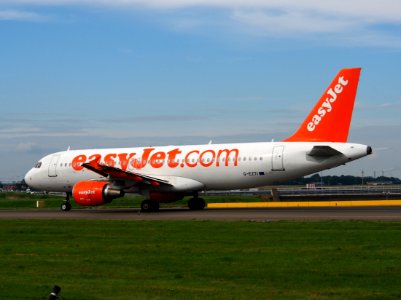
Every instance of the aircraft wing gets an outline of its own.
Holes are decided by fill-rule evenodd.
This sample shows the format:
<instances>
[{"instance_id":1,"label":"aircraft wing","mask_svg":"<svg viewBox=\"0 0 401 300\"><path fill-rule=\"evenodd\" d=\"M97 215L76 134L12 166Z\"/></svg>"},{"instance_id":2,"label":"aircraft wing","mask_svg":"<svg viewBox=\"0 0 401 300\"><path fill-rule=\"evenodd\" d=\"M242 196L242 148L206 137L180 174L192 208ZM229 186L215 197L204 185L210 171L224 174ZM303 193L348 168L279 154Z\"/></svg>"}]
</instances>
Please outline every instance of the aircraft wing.
<instances>
[{"instance_id":1,"label":"aircraft wing","mask_svg":"<svg viewBox=\"0 0 401 300\"><path fill-rule=\"evenodd\" d=\"M318 157L322 157L326 158L338 155L342 155L343 153L329 146L325 146L323 145L321 146L314 146L310 152L308 154L309 156Z\"/></svg>"},{"instance_id":2,"label":"aircraft wing","mask_svg":"<svg viewBox=\"0 0 401 300\"><path fill-rule=\"evenodd\" d=\"M121 180L130 180L154 186L159 186L163 185L168 186L174 186L166 180L154 177L139 173L123 170L119 168L114 167L103 164L100 163L100 157L87 163L82 164L82 166L105 177L108 177L112 179Z\"/></svg>"}]
</instances>

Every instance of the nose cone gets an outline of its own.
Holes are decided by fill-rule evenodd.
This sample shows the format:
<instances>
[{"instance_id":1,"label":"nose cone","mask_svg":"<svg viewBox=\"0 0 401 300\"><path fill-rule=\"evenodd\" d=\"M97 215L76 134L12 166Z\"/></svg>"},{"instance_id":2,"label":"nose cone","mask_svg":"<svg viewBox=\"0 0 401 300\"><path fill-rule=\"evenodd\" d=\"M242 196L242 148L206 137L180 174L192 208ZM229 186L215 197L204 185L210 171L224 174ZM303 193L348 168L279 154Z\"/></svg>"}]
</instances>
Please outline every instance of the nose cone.
<instances>
[{"instance_id":1,"label":"nose cone","mask_svg":"<svg viewBox=\"0 0 401 300\"><path fill-rule=\"evenodd\" d=\"M32 170L33 169L29 170L26 174L24 178L25 183L30 187L33 187L31 186L32 178Z\"/></svg>"},{"instance_id":2,"label":"nose cone","mask_svg":"<svg viewBox=\"0 0 401 300\"><path fill-rule=\"evenodd\" d=\"M40 173L37 169L33 168L27 172L24 178L26 184L32 189L41 189L40 178Z\"/></svg>"}]
</instances>

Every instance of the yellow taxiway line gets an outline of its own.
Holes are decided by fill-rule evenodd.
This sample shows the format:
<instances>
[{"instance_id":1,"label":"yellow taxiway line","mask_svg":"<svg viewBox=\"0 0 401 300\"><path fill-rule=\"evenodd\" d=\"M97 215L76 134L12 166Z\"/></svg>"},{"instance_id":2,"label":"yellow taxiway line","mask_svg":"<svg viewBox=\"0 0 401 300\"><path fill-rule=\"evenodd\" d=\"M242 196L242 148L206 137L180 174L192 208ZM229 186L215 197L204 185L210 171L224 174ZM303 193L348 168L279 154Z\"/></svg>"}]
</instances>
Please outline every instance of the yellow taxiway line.
<instances>
[{"instance_id":1,"label":"yellow taxiway line","mask_svg":"<svg viewBox=\"0 0 401 300\"><path fill-rule=\"evenodd\" d=\"M227 203L208 203L207 206L209 208L269 208L292 207L338 207L361 206L401 206L401 200L356 200L352 201L316 201L294 202L249 202Z\"/></svg>"}]
</instances>

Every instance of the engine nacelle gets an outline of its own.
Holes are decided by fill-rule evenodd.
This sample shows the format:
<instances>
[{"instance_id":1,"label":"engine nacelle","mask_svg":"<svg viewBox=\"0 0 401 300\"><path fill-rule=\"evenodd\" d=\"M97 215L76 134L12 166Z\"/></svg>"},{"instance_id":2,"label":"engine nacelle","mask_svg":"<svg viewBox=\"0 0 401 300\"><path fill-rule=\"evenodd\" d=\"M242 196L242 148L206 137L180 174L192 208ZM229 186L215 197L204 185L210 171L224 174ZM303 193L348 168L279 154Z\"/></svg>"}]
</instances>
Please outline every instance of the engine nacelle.
<instances>
[{"instance_id":1,"label":"engine nacelle","mask_svg":"<svg viewBox=\"0 0 401 300\"><path fill-rule=\"evenodd\" d=\"M114 189L109 187L108 182L102 181L82 181L75 184L73 188L72 193L74 199L76 203L82 206L95 206L102 205L106 203L110 203L113 199L124 196L124 191L118 189Z\"/></svg>"}]
</instances>

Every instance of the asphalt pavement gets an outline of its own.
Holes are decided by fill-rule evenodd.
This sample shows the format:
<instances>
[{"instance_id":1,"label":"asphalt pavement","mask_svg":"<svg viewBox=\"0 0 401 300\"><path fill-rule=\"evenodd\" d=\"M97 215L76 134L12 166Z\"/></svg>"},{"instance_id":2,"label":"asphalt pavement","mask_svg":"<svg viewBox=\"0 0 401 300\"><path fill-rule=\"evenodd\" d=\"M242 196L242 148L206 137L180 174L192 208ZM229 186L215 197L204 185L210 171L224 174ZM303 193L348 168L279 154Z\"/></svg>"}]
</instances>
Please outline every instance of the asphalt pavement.
<instances>
[{"instance_id":1,"label":"asphalt pavement","mask_svg":"<svg viewBox=\"0 0 401 300\"><path fill-rule=\"evenodd\" d=\"M401 206L381 206L376 207L332 207L288 208L269 208L247 209L205 209L201 211L192 211L182 208L173 209L169 208L163 209L157 212L149 213L144 213L137 209L108 209L103 208L81 209L72 210L68 212L63 212L59 210L38 209L28 210L0 210L0 219L30 219L91 220L195 220L232 221L256 221L263 222L287 220L301 221L342 220L361 220L384 221L401 221Z\"/></svg>"}]
</instances>

